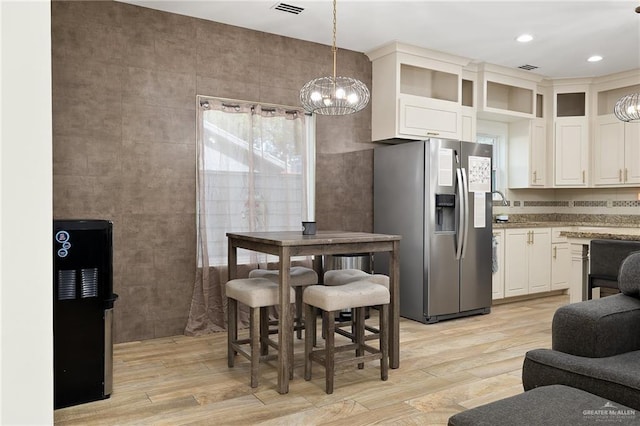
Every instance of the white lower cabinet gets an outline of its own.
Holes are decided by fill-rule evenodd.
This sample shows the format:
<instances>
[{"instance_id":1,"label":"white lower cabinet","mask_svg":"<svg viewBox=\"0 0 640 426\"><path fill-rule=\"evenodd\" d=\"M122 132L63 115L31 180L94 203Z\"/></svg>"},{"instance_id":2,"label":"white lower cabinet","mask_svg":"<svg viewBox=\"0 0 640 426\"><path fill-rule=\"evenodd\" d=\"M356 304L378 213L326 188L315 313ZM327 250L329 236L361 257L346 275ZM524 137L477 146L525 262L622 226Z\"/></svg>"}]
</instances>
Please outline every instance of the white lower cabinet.
<instances>
[{"instance_id":1,"label":"white lower cabinet","mask_svg":"<svg viewBox=\"0 0 640 426\"><path fill-rule=\"evenodd\" d=\"M552 241L551 268L551 290L564 290L569 288L569 284L571 268L570 245L566 237L561 237L559 232L571 230L568 228L552 228Z\"/></svg>"},{"instance_id":2,"label":"white lower cabinet","mask_svg":"<svg viewBox=\"0 0 640 426\"><path fill-rule=\"evenodd\" d=\"M495 246L493 249L496 257L494 261L494 266L492 276L492 299L500 299L504 298L504 281L505 261L504 257L505 251L504 236L505 230L494 230L493 234Z\"/></svg>"},{"instance_id":3,"label":"white lower cabinet","mask_svg":"<svg viewBox=\"0 0 640 426\"><path fill-rule=\"evenodd\" d=\"M505 274L504 279L505 285L504 296L509 297L547 291L551 289L551 228L520 228L505 230Z\"/></svg>"}]
</instances>

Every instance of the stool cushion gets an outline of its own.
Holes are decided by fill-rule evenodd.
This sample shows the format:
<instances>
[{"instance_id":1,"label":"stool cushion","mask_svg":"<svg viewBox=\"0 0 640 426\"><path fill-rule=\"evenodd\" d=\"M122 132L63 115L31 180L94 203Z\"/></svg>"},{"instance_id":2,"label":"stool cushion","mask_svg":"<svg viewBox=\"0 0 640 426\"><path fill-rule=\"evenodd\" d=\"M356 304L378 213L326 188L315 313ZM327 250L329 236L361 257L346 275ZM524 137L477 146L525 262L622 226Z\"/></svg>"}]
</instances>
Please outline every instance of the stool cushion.
<instances>
[{"instance_id":1,"label":"stool cushion","mask_svg":"<svg viewBox=\"0 0 640 426\"><path fill-rule=\"evenodd\" d=\"M614 401L609 401L600 397L575 388L561 385L551 385L533 389L517 395L461 412L449 418L448 425L453 426L489 425L494 426L510 425L527 426L596 424L600 422L616 422L626 424L630 424L634 422L636 416L635 411Z\"/></svg>"},{"instance_id":2,"label":"stool cushion","mask_svg":"<svg viewBox=\"0 0 640 426\"><path fill-rule=\"evenodd\" d=\"M329 270L324 273L324 285L331 286L342 285L351 282L370 277L368 273L359 269L341 269L337 270Z\"/></svg>"},{"instance_id":3,"label":"stool cushion","mask_svg":"<svg viewBox=\"0 0 640 426\"><path fill-rule=\"evenodd\" d=\"M270 280L265 278L245 278L231 280L226 283L226 296L236 300L252 308L278 305L278 285ZM290 298L293 303L296 295L292 288L290 289Z\"/></svg>"},{"instance_id":4,"label":"stool cushion","mask_svg":"<svg viewBox=\"0 0 640 426\"><path fill-rule=\"evenodd\" d=\"M304 292L303 297L303 303L314 306L326 311L334 311L351 308L388 304L390 300L390 294L388 289L377 283L365 280L362 280L338 286L328 286L316 285L307 287Z\"/></svg>"},{"instance_id":5,"label":"stool cushion","mask_svg":"<svg viewBox=\"0 0 640 426\"><path fill-rule=\"evenodd\" d=\"M345 269L341 270L331 270L324 273L324 285L330 286L343 285L352 282L363 280L365 280L379 284L389 288L389 277L381 274L370 274L358 269Z\"/></svg>"},{"instance_id":6,"label":"stool cushion","mask_svg":"<svg viewBox=\"0 0 640 426\"><path fill-rule=\"evenodd\" d=\"M290 286L304 286L316 284L318 283L318 274L312 269L300 266L294 266L290 268ZM279 283L279 270L255 269L249 272L249 278L266 278L276 283Z\"/></svg>"}]
</instances>

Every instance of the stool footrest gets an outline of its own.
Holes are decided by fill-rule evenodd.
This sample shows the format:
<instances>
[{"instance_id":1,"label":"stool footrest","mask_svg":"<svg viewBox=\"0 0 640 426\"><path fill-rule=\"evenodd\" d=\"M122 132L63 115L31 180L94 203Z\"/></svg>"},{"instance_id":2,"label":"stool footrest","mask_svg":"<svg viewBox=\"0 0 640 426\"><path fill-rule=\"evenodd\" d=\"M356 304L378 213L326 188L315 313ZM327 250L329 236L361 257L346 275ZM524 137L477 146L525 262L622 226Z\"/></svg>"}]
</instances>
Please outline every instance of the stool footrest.
<instances>
[{"instance_id":1,"label":"stool footrest","mask_svg":"<svg viewBox=\"0 0 640 426\"><path fill-rule=\"evenodd\" d=\"M379 335L379 329L374 327L365 325L365 330L370 332L372 334L368 334L363 337L365 341L373 340L377 340L379 338L378 333ZM335 333L343 336L352 340L352 341L356 339L352 332L338 328L337 323L336 326ZM343 326L351 326L351 322Z\"/></svg>"},{"instance_id":2,"label":"stool footrest","mask_svg":"<svg viewBox=\"0 0 640 426\"><path fill-rule=\"evenodd\" d=\"M252 357L250 352L244 348L251 342L247 342L243 344L239 341L236 343L232 343L231 346L234 351L238 354L243 356L250 361ZM266 355L260 355L259 361L268 361L277 359L278 355L276 354L268 354Z\"/></svg>"},{"instance_id":3,"label":"stool footrest","mask_svg":"<svg viewBox=\"0 0 640 426\"><path fill-rule=\"evenodd\" d=\"M334 348L334 353L340 353L349 351L353 351L359 348L369 353L364 355L356 356L349 358L337 359L333 360L335 364L349 363L356 364L372 360L378 360L381 358L382 352L377 348L367 345L350 344ZM324 363L326 356L326 349L319 349L313 351L310 355L311 359Z\"/></svg>"}]
</instances>

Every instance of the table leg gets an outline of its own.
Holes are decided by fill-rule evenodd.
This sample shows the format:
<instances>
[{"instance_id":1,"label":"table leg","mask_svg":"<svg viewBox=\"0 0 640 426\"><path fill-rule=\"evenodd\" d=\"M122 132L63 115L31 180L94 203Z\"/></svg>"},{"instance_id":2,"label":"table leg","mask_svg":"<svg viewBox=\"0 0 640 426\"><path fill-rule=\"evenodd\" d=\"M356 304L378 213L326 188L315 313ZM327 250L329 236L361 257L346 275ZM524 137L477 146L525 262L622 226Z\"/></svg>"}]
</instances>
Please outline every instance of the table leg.
<instances>
[{"instance_id":1,"label":"table leg","mask_svg":"<svg viewBox=\"0 0 640 426\"><path fill-rule=\"evenodd\" d=\"M228 244L228 273L227 273L229 281L237 277L237 248L233 244L232 239L229 239Z\"/></svg>"},{"instance_id":2,"label":"table leg","mask_svg":"<svg viewBox=\"0 0 640 426\"><path fill-rule=\"evenodd\" d=\"M279 326L279 339L278 364L278 392L285 395L289 390L289 380L292 373L293 347L293 318L291 314L290 285L290 267L291 263L290 256L290 251L288 247L281 247L279 254L279 275L280 279L279 294L280 315Z\"/></svg>"},{"instance_id":3,"label":"table leg","mask_svg":"<svg viewBox=\"0 0 640 426\"><path fill-rule=\"evenodd\" d=\"M324 272L323 267L323 256L321 255L314 255L313 262L312 260L313 268L316 272L318 275L318 283L323 283L323 276Z\"/></svg>"},{"instance_id":4,"label":"table leg","mask_svg":"<svg viewBox=\"0 0 640 426\"><path fill-rule=\"evenodd\" d=\"M393 369L399 368L399 288L400 284L399 269L399 241L393 242L393 249L390 254L389 260L390 282L390 294L389 317L389 366Z\"/></svg>"}]
</instances>

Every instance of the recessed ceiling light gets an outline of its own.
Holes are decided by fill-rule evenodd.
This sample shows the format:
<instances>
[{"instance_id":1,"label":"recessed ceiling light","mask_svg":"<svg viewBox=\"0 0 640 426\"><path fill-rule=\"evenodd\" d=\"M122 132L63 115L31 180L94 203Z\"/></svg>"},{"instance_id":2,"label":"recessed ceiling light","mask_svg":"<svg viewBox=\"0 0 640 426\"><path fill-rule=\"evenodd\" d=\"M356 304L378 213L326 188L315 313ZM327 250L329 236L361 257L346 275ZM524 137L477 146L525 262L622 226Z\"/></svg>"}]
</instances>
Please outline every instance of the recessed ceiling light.
<instances>
[{"instance_id":1,"label":"recessed ceiling light","mask_svg":"<svg viewBox=\"0 0 640 426\"><path fill-rule=\"evenodd\" d=\"M529 34L522 34L516 38L517 41L523 43L529 42L533 40L533 36Z\"/></svg>"},{"instance_id":2,"label":"recessed ceiling light","mask_svg":"<svg viewBox=\"0 0 640 426\"><path fill-rule=\"evenodd\" d=\"M601 56L597 55L593 55L586 60L589 62L598 62L602 60L604 58Z\"/></svg>"}]
</instances>

